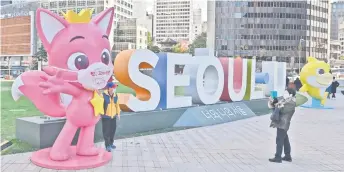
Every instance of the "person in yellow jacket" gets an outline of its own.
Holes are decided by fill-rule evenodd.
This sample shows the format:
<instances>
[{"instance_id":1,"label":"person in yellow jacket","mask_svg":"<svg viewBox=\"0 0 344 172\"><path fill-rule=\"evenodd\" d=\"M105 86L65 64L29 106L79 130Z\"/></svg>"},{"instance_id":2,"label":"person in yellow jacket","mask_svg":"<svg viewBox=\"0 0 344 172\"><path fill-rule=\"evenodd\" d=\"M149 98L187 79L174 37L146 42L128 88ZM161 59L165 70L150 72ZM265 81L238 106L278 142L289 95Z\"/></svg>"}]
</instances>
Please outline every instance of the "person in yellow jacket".
<instances>
[{"instance_id":1,"label":"person in yellow jacket","mask_svg":"<svg viewBox=\"0 0 344 172\"><path fill-rule=\"evenodd\" d=\"M113 82L109 82L106 87L106 89L103 94L104 102L104 113L106 113L102 115L102 130L105 143L105 147L108 152L111 152L111 150L117 148L114 144L114 138L116 130L116 118L120 119L120 112L121 112L118 99L116 92L117 85Z\"/></svg>"}]
</instances>

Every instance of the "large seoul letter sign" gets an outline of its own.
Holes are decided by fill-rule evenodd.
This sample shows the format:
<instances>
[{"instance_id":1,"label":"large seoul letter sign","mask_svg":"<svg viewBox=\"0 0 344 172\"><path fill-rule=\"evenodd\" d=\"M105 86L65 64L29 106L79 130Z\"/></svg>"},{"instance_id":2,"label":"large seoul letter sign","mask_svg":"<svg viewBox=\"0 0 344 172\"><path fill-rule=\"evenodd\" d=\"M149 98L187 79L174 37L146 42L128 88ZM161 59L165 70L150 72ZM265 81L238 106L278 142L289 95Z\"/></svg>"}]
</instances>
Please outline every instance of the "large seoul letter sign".
<instances>
[{"instance_id":1,"label":"large seoul letter sign","mask_svg":"<svg viewBox=\"0 0 344 172\"><path fill-rule=\"evenodd\" d=\"M121 83L131 88L136 92L136 97L131 94L126 104L127 108L131 111L149 111L159 109L164 109L186 107L192 106L194 104L214 104L220 101L237 101L264 98L263 91L255 91L256 83L262 83L267 84L267 90L277 90L280 96L283 91L281 84L275 83L285 83L285 73L281 72L282 76L278 76L270 70L266 69L267 73L261 74L256 74L256 63L255 59L250 60L239 58L216 58L206 49L196 49L194 58L188 54L162 53L156 54L148 50L126 50L119 53L115 59L114 66L114 73L117 80ZM280 67L279 70L286 70L284 65L280 65L282 62L267 62L269 68L275 68ZM177 65L185 65L184 70L182 74L176 74L175 69ZM148 76L139 71L143 68L148 68L152 69L152 75ZM175 87L182 87L185 94L176 96ZM269 77L274 77L273 82L266 83ZM259 75L259 79L255 77ZM263 82L256 80L264 80ZM277 88L281 85L281 89Z\"/></svg>"}]
</instances>

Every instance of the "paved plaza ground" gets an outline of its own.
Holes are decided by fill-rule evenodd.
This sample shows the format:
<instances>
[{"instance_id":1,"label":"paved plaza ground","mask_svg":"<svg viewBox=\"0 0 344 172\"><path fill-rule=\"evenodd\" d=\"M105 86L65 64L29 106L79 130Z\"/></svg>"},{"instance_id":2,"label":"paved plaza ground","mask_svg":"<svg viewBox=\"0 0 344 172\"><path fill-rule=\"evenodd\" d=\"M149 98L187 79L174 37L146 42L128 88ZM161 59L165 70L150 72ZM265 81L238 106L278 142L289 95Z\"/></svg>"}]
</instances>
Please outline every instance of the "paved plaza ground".
<instances>
[{"instance_id":1,"label":"paved plaza ground","mask_svg":"<svg viewBox=\"0 0 344 172\"><path fill-rule=\"evenodd\" d=\"M285 162L278 164L268 162L268 158L274 156L276 129L269 128L269 115L261 116L219 125L166 133L126 139L116 140L117 149L113 153L113 160L107 165L100 168L85 170L81 171L102 171L109 172L144 171L148 172L153 171L200 172L204 171L215 172L266 172L270 171L301 172L344 171L344 96L338 94L338 98L327 103L336 108L333 110L319 110L298 108L293 118L289 135L291 139L293 162ZM57 171L53 170L43 169L32 164L29 159L31 153L8 155L1 158L2 171L11 171L15 172L26 171ZM103 143L97 143L98 146L103 146Z\"/></svg>"}]
</instances>

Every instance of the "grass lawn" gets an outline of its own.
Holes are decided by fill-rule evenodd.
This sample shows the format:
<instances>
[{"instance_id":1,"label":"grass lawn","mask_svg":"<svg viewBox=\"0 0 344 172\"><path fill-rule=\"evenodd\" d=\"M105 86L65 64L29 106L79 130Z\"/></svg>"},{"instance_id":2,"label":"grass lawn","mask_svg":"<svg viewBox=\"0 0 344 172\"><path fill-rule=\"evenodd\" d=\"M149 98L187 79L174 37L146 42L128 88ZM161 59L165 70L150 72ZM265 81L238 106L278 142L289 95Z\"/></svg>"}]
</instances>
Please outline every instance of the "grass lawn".
<instances>
[{"instance_id":1,"label":"grass lawn","mask_svg":"<svg viewBox=\"0 0 344 172\"><path fill-rule=\"evenodd\" d=\"M15 120L16 118L41 115L41 114L36 108L27 98L23 97L22 97L16 102L12 99L11 92L9 91L1 91L1 141L6 140L10 140L14 138L15 138Z\"/></svg>"},{"instance_id":2,"label":"grass lawn","mask_svg":"<svg viewBox=\"0 0 344 172\"><path fill-rule=\"evenodd\" d=\"M13 81L2 81L0 82L1 84L1 88L10 88L12 85Z\"/></svg>"},{"instance_id":3,"label":"grass lawn","mask_svg":"<svg viewBox=\"0 0 344 172\"><path fill-rule=\"evenodd\" d=\"M29 144L25 142L23 142L17 139L13 139L11 140L12 144L12 145L6 149L2 151L1 150L1 155L6 155L20 153L30 152L38 150L38 148L35 148L33 147Z\"/></svg>"},{"instance_id":4,"label":"grass lawn","mask_svg":"<svg viewBox=\"0 0 344 172\"><path fill-rule=\"evenodd\" d=\"M34 116L42 115L36 108L27 98L23 97L16 102L12 99L10 88L11 89L12 82L5 81L7 82L1 82L1 143L5 140L9 140L13 143L11 147L1 152L2 155L19 152L25 152L33 150L32 146L24 142L19 141L15 139L15 124L16 118Z\"/></svg>"}]
</instances>

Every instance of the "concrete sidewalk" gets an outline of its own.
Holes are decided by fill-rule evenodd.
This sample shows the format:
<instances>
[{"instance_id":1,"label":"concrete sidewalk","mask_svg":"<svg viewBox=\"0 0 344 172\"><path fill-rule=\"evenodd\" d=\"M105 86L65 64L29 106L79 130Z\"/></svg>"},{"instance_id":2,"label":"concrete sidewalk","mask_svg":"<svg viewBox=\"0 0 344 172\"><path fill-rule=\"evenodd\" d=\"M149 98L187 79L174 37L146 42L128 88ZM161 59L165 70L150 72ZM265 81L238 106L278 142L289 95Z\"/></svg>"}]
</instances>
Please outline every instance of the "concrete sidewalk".
<instances>
[{"instance_id":1,"label":"concrete sidewalk","mask_svg":"<svg viewBox=\"0 0 344 172\"><path fill-rule=\"evenodd\" d=\"M107 172L146 171L176 171L199 172L203 171L216 172L260 172L274 171L297 172L338 171L344 171L344 96L338 94L337 100L329 100L328 104L336 108L333 110L319 110L298 108L294 116L289 133L292 149L293 163L285 162L280 164L270 163L267 159L273 157L275 149L275 143L276 129L269 128L269 115L261 116L239 121L213 126L166 133L126 139L116 140L117 149L113 153L113 160L107 165L100 168L85 170L81 171L103 171ZM1 161L2 168L1 171L11 171L15 172L24 171L56 171L41 168L31 164L29 159L30 153L2 156ZM99 146L103 146L103 143L98 143Z\"/></svg>"}]
</instances>

